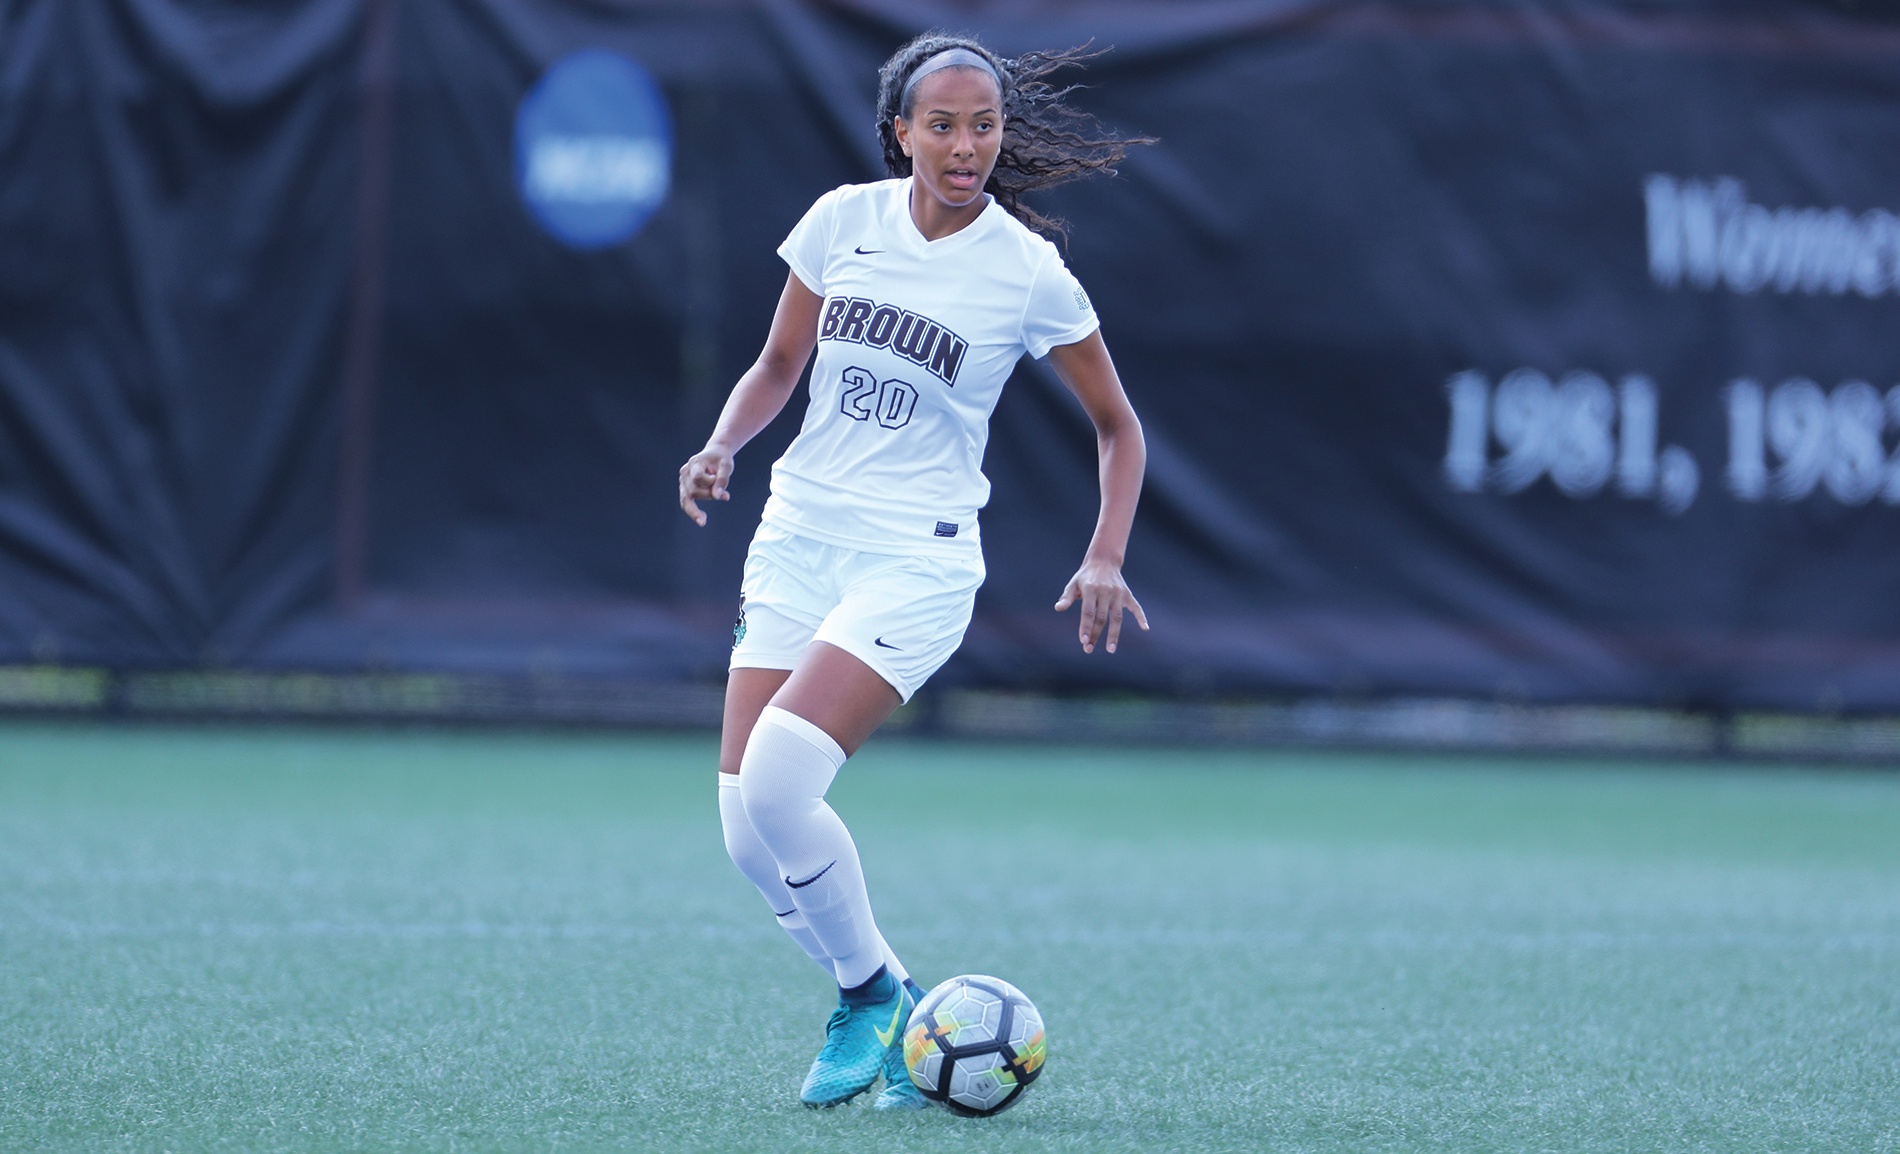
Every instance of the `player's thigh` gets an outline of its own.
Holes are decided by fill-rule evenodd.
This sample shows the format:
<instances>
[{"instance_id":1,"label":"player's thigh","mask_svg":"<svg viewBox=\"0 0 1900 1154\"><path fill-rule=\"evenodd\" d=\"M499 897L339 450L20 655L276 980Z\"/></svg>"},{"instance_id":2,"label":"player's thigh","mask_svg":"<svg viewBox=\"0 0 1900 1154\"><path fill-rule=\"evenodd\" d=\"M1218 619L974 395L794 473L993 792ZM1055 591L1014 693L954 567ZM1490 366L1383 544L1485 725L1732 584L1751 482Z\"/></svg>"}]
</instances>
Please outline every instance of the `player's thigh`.
<instances>
[{"instance_id":1,"label":"player's thigh","mask_svg":"<svg viewBox=\"0 0 1900 1154\"><path fill-rule=\"evenodd\" d=\"M899 692L877 671L850 653L820 640L813 642L770 703L816 725L835 740L849 757L903 703Z\"/></svg>"},{"instance_id":2,"label":"player's thigh","mask_svg":"<svg viewBox=\"0 0 1900 1154\"><path fill-rule=\"evenodd\" d=\"M826 613L835 605L836 594L830 589L839 551L762 523L749 550L743 577L741 607L735 626L722 730L720 772L738 774L748 740L761 712L803 657Z\"/></svg>"},{"instance_id":3,"label":"player's thigh","mask_svg":"<svg viewBox=\"0 0 1900 1154\"><path fill-rule=\"evenodd\" d=\"M970 623L976 595L986 574L980 556L970 557L864 558L849 576L839 602L818 627L813 639L846 652L875 672L906 702L956 652Z\"/></svg>"},{"instance_id":4,"label":"player's thigh","mask_svg":"<svg viewBox=\"0 0 1900 1154\"><path fill-rule=\"evenodd\" d=\"M755 603L747 599L737 624L730 662L723 719L720 758L720 772L738 774L745 749L759 716L809 650L817 625L822 622L821 611L789 602Z\"/></svg>"},{"instance_id":5,"label":"player's thigh","mask_svg":"<svg viewBox=\"0 0 1900 1154\"><path fill-rule=\"evenodd\" d=\"M791 675L791 670L747 667L730 670L725 697L719 759L719 772L729 774L739 774L746 745L762 711Z\"/></svg>"}]
</instances>

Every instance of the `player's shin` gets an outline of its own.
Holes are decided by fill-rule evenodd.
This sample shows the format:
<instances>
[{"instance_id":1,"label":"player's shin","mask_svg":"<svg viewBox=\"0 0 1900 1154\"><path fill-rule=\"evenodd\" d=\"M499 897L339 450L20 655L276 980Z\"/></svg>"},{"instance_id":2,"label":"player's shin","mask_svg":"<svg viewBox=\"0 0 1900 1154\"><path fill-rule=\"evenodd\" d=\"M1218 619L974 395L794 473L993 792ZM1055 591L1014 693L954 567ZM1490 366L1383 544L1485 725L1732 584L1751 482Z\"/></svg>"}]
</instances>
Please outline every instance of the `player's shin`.
<instances>
[{"instance_id":1,"label":"player's shin","mask_svg":"<svg viewBox=\"0 0 1900 1154\"><path fill-rule=\"evenodd\" d=\"M772 855L793 901L833 963L836 981L845 988L859 986L886 964L883 941L875 928L856 847L841 819L823 799L846 755L821 728L782 709L768 706L754 728L741 763L740 789L746 815L756 833Z\"/></svg>"},{"instance_id":2,"label":"player's shin","mask_svg":"<svg viewBox=\"0 0 1900 1154\"><path fill-rule=\"evenodd\" d=\"M738 775L721 773L719 777L719 810L727 850L736 867L759 891L787 935L829 975L836 975L832 960L797 908L772 856L751 825L743 806Z\"/></svg>"}]
</instances>

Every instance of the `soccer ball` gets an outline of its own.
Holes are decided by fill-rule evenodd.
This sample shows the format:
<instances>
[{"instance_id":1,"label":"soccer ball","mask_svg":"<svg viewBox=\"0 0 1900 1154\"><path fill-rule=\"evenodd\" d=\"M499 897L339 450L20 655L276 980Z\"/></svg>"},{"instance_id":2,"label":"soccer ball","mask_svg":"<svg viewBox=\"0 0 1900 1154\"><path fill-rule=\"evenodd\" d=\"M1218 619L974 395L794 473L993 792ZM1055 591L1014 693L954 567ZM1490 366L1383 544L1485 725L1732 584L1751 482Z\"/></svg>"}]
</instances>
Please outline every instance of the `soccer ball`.
<instances>
[{"instance_id":1,"label":"soccer ball","mask_svg":"<svg viewBox=\"0 0 1900 1154\"><path fill-rule=\"evenodd\" d=\"M1044 1026L1039 1012L1026 996L1006 981L982 975L963 975L939 984L913 1009L904 1033L904 1055L909 1074L924 1096L963 1116L993 1115L1017 1103L1042 1070L1046 1055Z\"/></svg>"}]
</instances>

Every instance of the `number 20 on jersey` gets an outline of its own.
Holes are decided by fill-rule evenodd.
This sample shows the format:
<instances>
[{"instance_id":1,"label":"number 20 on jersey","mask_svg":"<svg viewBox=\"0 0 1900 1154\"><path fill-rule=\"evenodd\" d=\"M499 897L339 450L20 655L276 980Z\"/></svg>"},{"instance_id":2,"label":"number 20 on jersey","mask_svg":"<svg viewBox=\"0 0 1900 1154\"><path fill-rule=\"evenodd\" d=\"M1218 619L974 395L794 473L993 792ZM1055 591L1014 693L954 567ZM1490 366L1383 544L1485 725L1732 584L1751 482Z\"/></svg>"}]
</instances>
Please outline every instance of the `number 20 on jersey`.
<instances>
[{"instance_id":1,"label":"number 20 on jersey","mask_svg":"<svg viewBox=\"0 0 1900 1154\"><path fill-rule=\"evenodd\" d=\"M882 427L893 430L901 428L911 420L918 398L918 390L910 384L894 379L880 381L868 370L854 366L845 369L840 376L845 387L840 398L841 411L848 417L861 422L873 419Z\"/></svg>"}]
</instances>

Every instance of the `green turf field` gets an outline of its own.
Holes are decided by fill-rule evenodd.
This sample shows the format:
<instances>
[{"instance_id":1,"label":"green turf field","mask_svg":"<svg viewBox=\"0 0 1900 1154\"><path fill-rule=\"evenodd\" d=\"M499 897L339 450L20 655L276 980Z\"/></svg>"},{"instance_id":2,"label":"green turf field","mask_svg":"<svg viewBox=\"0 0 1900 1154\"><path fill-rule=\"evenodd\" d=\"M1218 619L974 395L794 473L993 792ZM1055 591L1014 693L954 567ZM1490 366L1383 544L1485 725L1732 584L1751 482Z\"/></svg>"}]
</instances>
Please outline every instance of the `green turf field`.
<instances>
[{"instance_id":1,"label":"green turf field","mask_svg":"<svg viewBox=\"0 0 1900 1154\"><path fill-rule=\"evenodd\" d=\"M994 971L1027 989L1050 1023L1050 1066L1022 1107L991 1121L802 1110L794 1099L833 995L722 855L708 739L56 726L0 725L0 1150L307 1150L1842 1151L1900 1151L1900 777L1881 772L1308 754L875 744L848 768L833 798L859 837L885 932L927 984L960 971Z\"/></svg>"}]
</instances>

